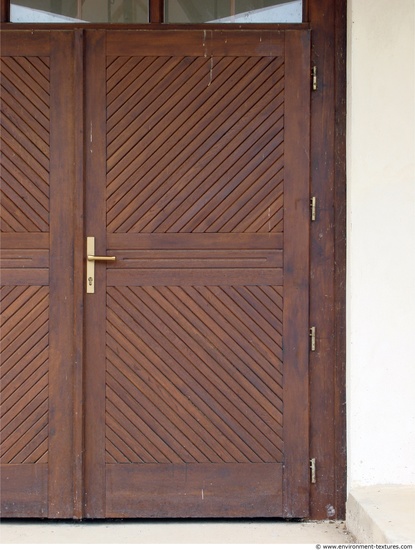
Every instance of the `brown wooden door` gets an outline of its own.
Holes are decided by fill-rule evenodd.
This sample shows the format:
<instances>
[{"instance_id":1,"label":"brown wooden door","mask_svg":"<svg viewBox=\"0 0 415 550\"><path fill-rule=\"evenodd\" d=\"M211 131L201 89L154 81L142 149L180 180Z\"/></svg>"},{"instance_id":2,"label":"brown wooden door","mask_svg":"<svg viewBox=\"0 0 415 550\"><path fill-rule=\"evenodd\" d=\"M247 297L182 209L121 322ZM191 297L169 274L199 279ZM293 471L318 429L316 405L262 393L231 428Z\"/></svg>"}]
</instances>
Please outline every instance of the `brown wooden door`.
<instances>
[{"instance_id":1,"label":"brown wooden door","mask_svg":"<svg viewBox=\"0 0 415 550\"><path fill-rule=\"evenodd\" d=\"M94 31L87 33L87 102L86 121L91 147L87 154L87 234L96 237L97 254L116 256L116 262L96 265L95 294L86 296L87 357L86 426L86 512L89 517L122 517L303 516L308 514L308 246L309 49L307 32L163 31L148 32Z\"/></svg>"},{"instance_id":2,"label":"brown wooden door","mask_svg":"<svg viewBox=\"0 0 415 550\"><path fill-rule=\"evenodd\" d=\"M75 372L73 285L74 279L73 245L74 240L73 196L76 177L75 116L75 44L73 32L55 32L7 31L2 33L1 58L1 247L1 446L0 450L2 515L6 517L72 517L74 503L73 472L76 461L73 455L73 384Z\"/></svg>"},{"instance_id":3,"label":"brown wooden door","mask_svg":"<svg viewBox=\"0 0 415 550\"><path fill-rule=\"evenodd\" d=\"M1 470L6 483L5 514L58 517L303 517L308 515L309 483L308 431L309 85L309 35L307 31L113 31L85 30L83 72L80 59L80 35L67 32L35 33L42 64L49 58L51 113L47 146L51 160L44 168L49 188L49 226L15 228L5 221L6 265L4 320L22 332L41 323L51 351L40 367L29 357L26 362L44 381L29 394L17 374L24 368L20 350L15 358L9 386L21 415L42 414L42 452L24 459L17 453ZM96 255L116 255L115 263L95 263L95 294L88 294L79 263L87 249L78 250L81 207L79 184L85 162L85 235L96 238ZM40 141L23 139L35 123L13 118L24 166L35 172ZM11 54L24 67L37 50L18 39ZM34 201L16 186L30 178L21 170L7 184L10 192ZM8 443L28 432L17 419L4 440L6 458ZM7 216L26 216L26 206L15 208L16 201L5 193ZM27 505L27 479L36 479L36 506ZM85 315L82 341L77 295L82 296ZM84 475L80 466L79 439L84 445ZM29 88L25 98L32 103L40 93ZM11 140L6 162L17 159ZM85 406L79 406L81 371ZM13 506L15 494L21 494L21 508ZM84 151L78 152L83 121ZM32 267L45 278L31 280ZM8 60L3 71L18 71ZM84 88L85 118L79 103ZM39 301L22 308L29 300L25 292ZM22 250L32 263L22 263ZM5 125L10 123L5 100Z\"/></svg>"}]
</instances>

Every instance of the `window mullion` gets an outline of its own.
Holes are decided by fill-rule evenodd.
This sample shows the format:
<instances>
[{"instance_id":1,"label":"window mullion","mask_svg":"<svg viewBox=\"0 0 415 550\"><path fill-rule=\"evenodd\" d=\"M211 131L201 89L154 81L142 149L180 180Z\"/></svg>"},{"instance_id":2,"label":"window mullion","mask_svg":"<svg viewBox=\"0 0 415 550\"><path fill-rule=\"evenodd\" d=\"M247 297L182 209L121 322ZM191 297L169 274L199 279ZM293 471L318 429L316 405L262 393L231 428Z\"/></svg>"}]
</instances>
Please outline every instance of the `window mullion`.
<instances>
[{"instance_id":1,"label":"window mullion","mask_svg":"<svg viewBox=\"0 0 415 550\"><path fill-rule=\"evenodd\" d=\"M164 21L164 0L149 0L149 19L150 23L163 23Z\"/></svg>"},{"instance_id":2,"label":"window mullion","mask_svg":"<svg viewBox=\"0 0 415 550\"><path fill-rule=\"evenodd\" d=\"M10 20L10 0L0 0L0 22L9 22Z\"/></svg>"}]
</instances>

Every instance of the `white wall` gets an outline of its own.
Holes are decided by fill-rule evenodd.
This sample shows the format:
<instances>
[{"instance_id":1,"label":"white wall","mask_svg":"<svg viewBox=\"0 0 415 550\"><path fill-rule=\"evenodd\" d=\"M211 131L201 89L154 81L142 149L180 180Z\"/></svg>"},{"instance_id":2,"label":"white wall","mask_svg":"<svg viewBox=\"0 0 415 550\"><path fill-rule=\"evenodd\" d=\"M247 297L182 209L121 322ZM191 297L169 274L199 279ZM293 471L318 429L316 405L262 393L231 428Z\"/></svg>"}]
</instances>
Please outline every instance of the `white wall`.
<instances>
[{"instance_id":1,"label":"white wall","mask_svg":"<svg viewBox=\"0 0 415 550\"><path fill-rule=\"evenodd\" d=\"M415 142L415 54L414 33L415 11L414 0L348 0L348 150L348 322L347 352L348 360L347 399L348 403L348 472L349 488L377 484L415 484L415 166L414 162Z\"/></svg>"}]
</instances>

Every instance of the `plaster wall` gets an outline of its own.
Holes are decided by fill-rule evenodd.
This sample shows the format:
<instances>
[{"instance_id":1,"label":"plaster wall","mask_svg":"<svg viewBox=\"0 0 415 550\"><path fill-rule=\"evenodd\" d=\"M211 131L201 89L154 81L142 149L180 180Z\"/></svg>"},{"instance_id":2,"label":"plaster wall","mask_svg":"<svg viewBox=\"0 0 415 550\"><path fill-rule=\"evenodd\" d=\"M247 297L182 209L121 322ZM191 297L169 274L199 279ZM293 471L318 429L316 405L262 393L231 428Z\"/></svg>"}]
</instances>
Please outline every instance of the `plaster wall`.
<instances>
[{"instance_id":1,"label":"plaster wall","mask_svg":"<svg viewBox=\"0 0 415 550\"><path fill-rule=\"evenodd\" d=\"M347 362L348 480L349 488L379 484L415 484L415 162L415 45L414 40L415 0L348 0L348 114L347 118L348 228Z\"/></svg>"}]
</instances>

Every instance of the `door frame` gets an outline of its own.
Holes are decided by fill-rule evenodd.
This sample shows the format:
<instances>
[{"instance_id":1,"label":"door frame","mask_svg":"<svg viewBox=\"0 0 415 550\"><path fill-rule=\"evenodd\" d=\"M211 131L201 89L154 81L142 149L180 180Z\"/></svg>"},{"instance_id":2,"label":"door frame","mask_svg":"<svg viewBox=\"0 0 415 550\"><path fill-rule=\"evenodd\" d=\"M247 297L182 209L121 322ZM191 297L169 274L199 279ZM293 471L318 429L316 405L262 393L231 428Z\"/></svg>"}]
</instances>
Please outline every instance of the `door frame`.
<instances>
[{"instance_id":1,"label":"door frame","mask_svg":"<svg viewBox=\"0 0 415 550\"><path fill-rule=\"evenodd\" d=\"M346 356L345 334L346 330L346 151L345 142L346 120L346 0L305 0L306 23L293 25L293 28L310 28L312 32L312 65L317 66L317 90L313 91L311 97L311 196L315 196L317 201L316 219L310 226L310 325L316 327L316 350L310 354L309 374L310 378L310 457L316 460L316 483L310 486L310 519L343 519L345 515L346 487L346 412L345 408L346 380L345 372ZM83 348L82 335L82 296L75 292L74 305L75 324L74 332L77 345L74 362L74 415L82 414L83 379L79 367L82 363ZM0 28L7 29L75 28L71 25L29 24L9 23L9 0L0 0ZM73 469L82 472L83 434L75 431ZM75 217L75 246L83 245L83 215ZM82 499L79 486L73 487L75 503L74 517L82 518ZM74 255L76 279L82 279L83 259ZM74 63L80 63L80 31L75 36L76 45ZM75 189L75 201L79 206L83 204L82 191L78 185ZM143 27L149 29L164 29L168 25L150 24ZM290 28L290 25L262 25L268 29ZM87 24L76 28L97 28L103 26ZM187 28L203 28L207 25L192 25ZM78 172L78 181L82 181L84 175ZM135 24L134 28L144 28Z\"/></svg>"}]
</instances>

